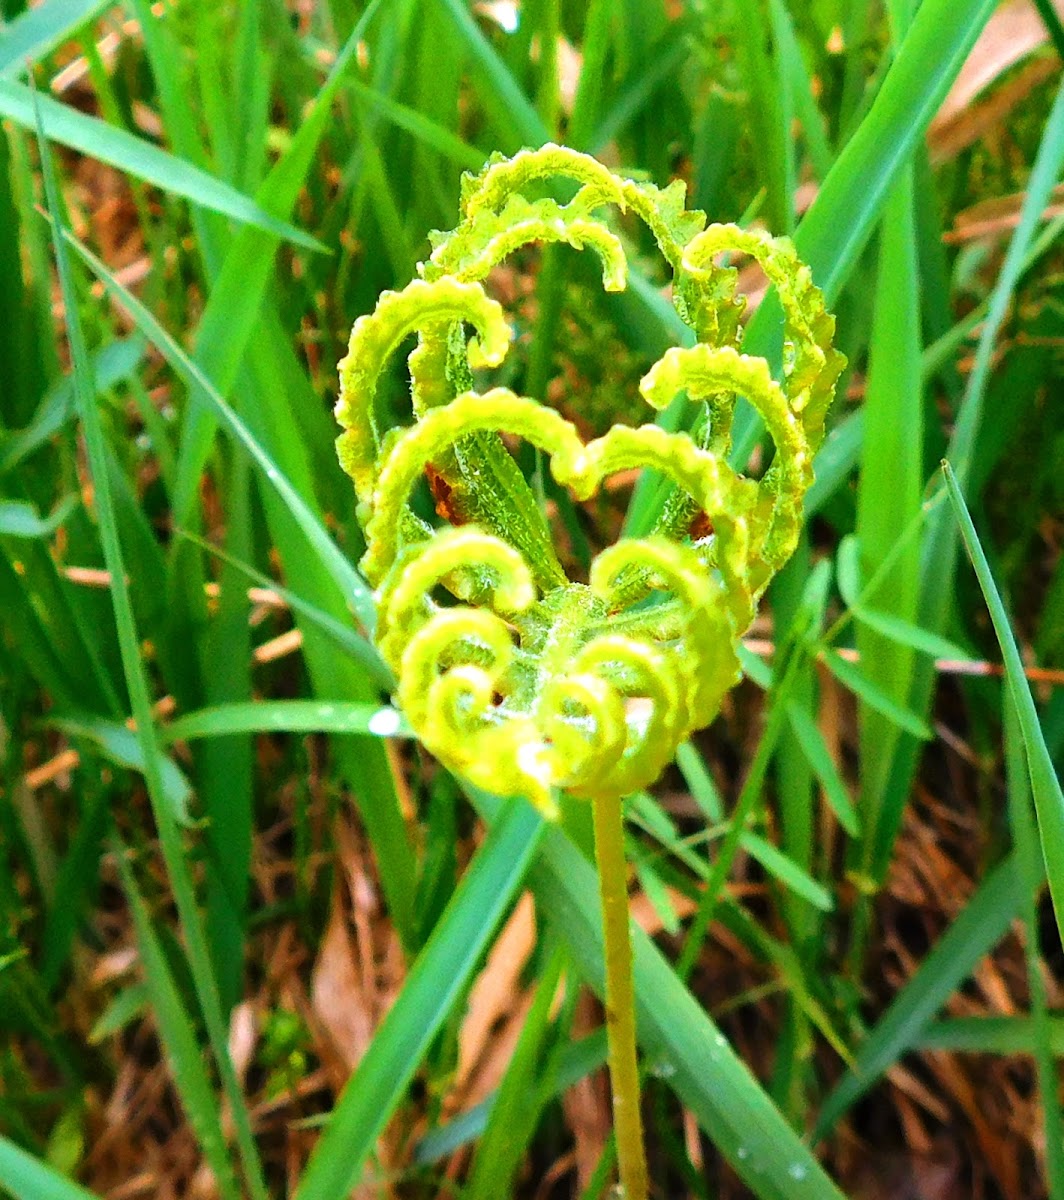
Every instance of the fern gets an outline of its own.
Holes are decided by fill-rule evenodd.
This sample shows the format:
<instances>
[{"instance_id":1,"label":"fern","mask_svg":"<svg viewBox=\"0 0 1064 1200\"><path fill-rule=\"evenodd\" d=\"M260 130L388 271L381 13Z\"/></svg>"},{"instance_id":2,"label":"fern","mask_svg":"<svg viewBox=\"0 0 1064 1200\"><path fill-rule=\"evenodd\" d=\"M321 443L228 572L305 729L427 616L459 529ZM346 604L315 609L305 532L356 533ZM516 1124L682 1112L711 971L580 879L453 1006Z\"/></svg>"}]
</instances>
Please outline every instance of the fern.
<instances>
[{"instance_id":1,"label":"fern","mask_svg":"<svg viewBox=\"0 0 1064 1200\"><path fill-rule=\"evenodd\" d=\"M397 697L422 742L450 769L495 792L525 795L551 814L555 788L586 796L618 798L655 780L688 734L712 721L724 694L739 679L738 644L765 587L794 549L826 412L844 359L832 346L834 320L789 241L731 225L705 225L704 214L685 211L683 184L661 189L617 175L587 156L552 144L489 163L462 183L462 218L453 232L433 234L431 255L408 288L383 294L374 312L357 320L341 370L339 457L355 485L368 548L361 567L379 593L379 647L399 680ZM475 391L472 370L502 365L513 338L501 307L481 286L494 266L529 242L562 242L597 255L607 291L627 286L624 245L606 220L608 205L644 220L674 274L674 305L698 338L693 348L668 350L640 381L641 396L652 409L664 409L681 391L703 410L694 435L666 432L652 423L615 427L589 443L556 411L502 388ZM677 491L652 535L620 541L597 556L586 585L567 579L533 495L500 437L517 435L544 452L555 480L585 501L616 471L652 467L673 481ZM748 254L760 262L779 296L784 315L784 370L777 383L764 360L743 355L739 346L744 298L737 292L737 271L717 262L727 252ZM374 418L374 397L382 370L403 340L416 332L419 341L409 358L414 425L381 433ZM736 397L743 396L759 411L775 447L771 464L760 480L746 478L727 462ZM446 525L437 529L413 515L411 493L428 474ZM564 180L575 195L566 203L540 193ZM440 604L441 587L459 602Z\"/></svg>"}]
</instances>

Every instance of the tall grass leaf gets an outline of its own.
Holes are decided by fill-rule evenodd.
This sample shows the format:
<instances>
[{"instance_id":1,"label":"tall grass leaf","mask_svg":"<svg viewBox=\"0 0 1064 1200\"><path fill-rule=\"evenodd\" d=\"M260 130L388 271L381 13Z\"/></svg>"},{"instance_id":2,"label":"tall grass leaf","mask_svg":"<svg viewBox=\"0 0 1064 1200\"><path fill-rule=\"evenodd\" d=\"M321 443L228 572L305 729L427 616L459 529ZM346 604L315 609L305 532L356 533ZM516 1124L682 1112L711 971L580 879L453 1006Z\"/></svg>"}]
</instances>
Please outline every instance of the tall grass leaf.
<instances>
[{"instance_id":1,"label":"tall grass leaf","mask_svg":"<svg viewBox=\"0 0 1064 1200\"><path fill-rule=\"evenodd\" d=\"M861 603L861 578L859 540L855 534L848 534L840 540L836 554L836 578L840 594L848 607L854 609Z\"/></svg>"},{"instance_id":2,"label":"tall grass leaf","mask_svg":"<svg viewBox=\"0 0 1064 1200\"><path fill-rule=\"evenodd\" d=\"M789 703L786 707L788 721L807 761L823 787L825 798L842 826L851 837L859 836L859 819L842 777L823 737L812 716L801 706Z\"/></svg>"},{"instance_id":3,"label":"tall grass leaf","mask_svg":"<svg viewBox=\"0 0 1064 1200\"><path fill-rule=\"evenodd\" d=\"M480 1103L466 1110L444 1125L426 1133L416 1145L413 1154L413 1162L418 1165L439 1161L480 1136L488 1121L497 1093L492 1093ZM559 1096L571 1086L605 1064L607 1059L607 1041L605 1027L595 1031L564 1047L560 1053L556 1074L552 1080L554 1095Z\"/></svg>"},{"instance_id":4,"label":"tall grass leaf","mask_svg":"<svg viewBox=\"0 0 1064 1200\"><path fill-rule=\"evenodd\" d=\"M830 671L841 683L872 708L891 720L896 726L924 740L931 740L932 733L926 722L911 711L896 702L868 679L857 667L832 650L826 650L823 655L823 661Z\"/></svg>"},{"instance_id":5,"label":"tall grass leaf","mask_svg":"<svg viewBox=\"0 0 1064 1200\"><path fill-rule=\"evenodd\" d=\"M747 114L752 136L752 151L760 182L766 193L767 215L770 227L778 234L792 234L794 227L794 162L790 79L778 56L781 48L772 28L775 22L768 6L758 0L738 11L734 29L734 37L743 75L747 81Z\"/></svg>"},{"instance_id":6,"label":"tall grass leaf","mask_svg":"<svg viewBox=\"0 0 1064 1200\"><path fill-rule=\"evenodd\" d=\"M563 946L557 944L537 979L535 998L524 1020L517 1044L498 1090L464 1190L465 1200L496 1200L500 1197L513 1195L522 1161L535 1135L544 1106L551 1097L551 1065L556 1069L557 1053L551 1054L554 1029L551 1013L566 957Z\"/></svg>"},{"instance_id":7,"label":"tall grass leaf","mask_svg":"<svg viewBox=\"0 0 1064 1200\"><path fill-rule=\"evenodd\" d=\"M67 378L59 381L45 394L28 425L21 429L6 431L0 435L0 474L9 471L42 446L72 418L74 411L74 397L71 381ZM142 361L144 349L143 338L131 337L112 341L92 356L93 376L98 394L104 394L131 375Z\"/></svg>"},{"instance_id":8,"label":"tall grass leaf","mask_svg":"<svg viewBox=\"0 0 1064 1200\"><path fill-rule=\"evenodd\" d=\"M45 2L24 11L0 29L0 76L12 76L22 73L28 65L35 63L73 36L79 28L111 6L111 0L45 0Z\"/></svg>"},{"instance_id":9,"label":"tall grass leaf","mask_svg":"<svg viewBox=\"0 0 1064 1200\"><path fill-rule=\"evenodd\" d=\"M821 181L829 173L834 157L826 134L824 117L819 108L816 99L817 91L804 60L795 29L793 19L784 0L769 0L769 4L777 55L788 74L795 114L800 124L814 173Z\"/></svg>"},{"instance_id":10,"label":"tall grass leaf","mask_svg":"<svg viewBox=\"0 0 1064 1200\"><path fill-rule=\"evenodd\" d=\"M772 667L759 655L741 643L739 647L738 655L744 676L762 690L768 690L772 685L774 676Z\"/></svg>"},{"instance_id":11,"label":"tall grass leaf","mask_svg":"<svg viewBox=\"0 0 1064 1200\"><path fill-rule=\"evenodd\" d=\"M167 802L164 785L164 759L156 736L149 686L142 659L108 472L109 451L95 400L90 359L80 318L72 270L68 255L69 234L62 221L55 167L41 115L37 109L35 124L43 171L53 246L66 318L78 415L83 430L105 565L109 573L111 598L123 669L142 757L146 784L180 920L188 943L189 961L223 1087L229 1104L248 1186L254 1200L267 1200L268 1192L252 1134L246 1103L228 1052L227 1030L223 1019L217 982L212 973L204 930L180 834Z\"/></svg>"},{"instance_id":12,"label":"tall grass leaf","mask_svg":"<svg viewBox=\"0 0 1064 1200\"><path fill-rule=\"evenodd\" d=\"M577 149L587 150L589 136L598 116L604 88L607 56L614 38L615 6L610 0L592 0L585 6L581 43L581 67L567 127L567 141Z\"/></svg>"},{"instance_id":13,"label":"tall grass leaf","mask_svg":"<svg viewBox=\"0 0 1064 1200\"><path fill-rule=\"evenodd\" d=\"M511 153L523 145L538 146L549 140L550 134L528 96L523 92L508 69L479 28L473 13L464 0L441 0L441 7L453 24L471 58L482 77L485 85L478 93L478 97L485 105L499 128L510 132L511 144L498 148Z\"/></svg>"},{"instance_id":14,"label":"tall grass leaf","mask_svg":"<svg viewBox=\"0 0 1064 1200\"><path fill-rule=\"evenodd\" d=\"M1064 163L1064 84L1059 86L1028 181L1019 219L991 294L963 397L954 422L947 455L962 490L967 484L970 467L983 421L986 391L995 355L997 339L1010 308L1018 282L1041 248L1050 243L1064 223L1050 221L1040 236L1037 232ZM931 514L923 543L921 600L918 621L923 628L940 633L946 623L953 590L942 586L942 579L952 579L956 568L957 534L947 509ZM905 738L899 745L888 788L897 798L908 794L918 758L917 744ZM933 665L925 660L917 662L909 705L921 711L927 707L935 679ZM882 879L890 860L892 844L886 840L876 848L876 877Z\"/></svg>"},{"instance_id":15,"label":"tall grass leaf","mask_svg":"<svg viewBox=\"0 0 1064 1200\"><path fill-rule=\"evenodd\" d=\"M881 225L864 412L864 435L857 499L856 541L860 575L884 578L875 596L888 617L912 624L919 604L920 545L914 540L897 549L897 533L921 512L923 476L924 408L922 388L920 294L913 165L905 164L887 196ZM891 764L903 730L876 705L864 700L859 706L859 802L870 835L849 848L851 863L870 874L877 844L895 841L907 798L889 790ZM860 621L854 634L863 674L896 705L906 706L914 672L913 646L887 634L873 621ZM903 41L910 8L906 0L889 9L895 46Z\"/></svg>"},{"instance_id":16,"label":"tall grass leaf","mask_svg":"<svg viewBox=\"0 0 1064 1200\"><path fill-rule=\"evenodd\" d=\"M37 539L50 537L66 520L70 514L80 503L80 497L73 495L63 497L47 517L42 518L35 507L26 501L0 501L0 534L18 538Z\"/></svg>"},{"instance_id":17,"label":"tall grass leaf","mask_svg":"<svg viewBox=\"0 0 1064 1200\"><path fill-rule=\"evenodd\" d=\"M373 645L357 633L350 625L337 620L322 608L298 592L285 587L245 562L239 560L212 543L184 530L175 530L176 535L188 540L235 570L260 587L272 591L293 611L307 618L334 643L336 647L365 667L372 679L384 690L391 690L394 684L391 673Z\"/></svg>"},{"instance_id":18,"label":"tall grass leaf","mask_svg":"<svg viewBox=\"0 0 1064 1200\"><path fill-rule=\"evenodd\" d=\"M257 227L287 241L311 250L325 250L324 246L314 238L287 222L271 216L240 192L189 163L124 130L82 113L46 96L37 96L46 137L217 213ZM31 131L34 127L34 94L22 84L0 79L0 115Z\"/></svg>"},{"instance_id":19,"label":"tall grass leaf","mask_svg":"<svg viewBox=\"0 0 1064 1200\"><path fill-rule=\"evenodd\" d=\"M954 1018L932 1023L921 1036L918 1043L919 1048L956 1052L994 1054L1009 1056L1035 1053L1036 1035L1033 1018L1026 1016ZM1064 1057L1064 1015L1050 1017L1050 1046L1055 1057Z\"/></svg>"},{"instance_id":20,"label":"tall grass leaf","mask_svg":"<svg viewBox=\"0 0 1064 1200\"><path fill-rule=\"evenodd\" d=\"M951 501L963 540L983 594L1003 657L1007 682L1019 721L1037 818L1038 832L1058 928L1064 932L1064 794L1047 749L1019 650L1006 612L952 467L944 460L943 469Z\"/></svg>"},{"instance_id":21,"label":"tall grass leaf","mask_svg":"<svg viewBox=\"0 0 1064 1200\"><path fill-rule=\"evenodd\" d=\"M634 867L636 877L643 892L660 921L663 929L670 936L675 936L680 933L681 926L680 919L674 907L665 882L652 865L648 856L630 842L626 848L628 856Z\"/></svg>"},{"instance_id":22,"label":"tall grass leaf","mask_svg":"<svg viewBox=\"0 0 1064 1200\"><path fill-rule=\"evenodd\" d=\"M213 864L206 878L206 928L224 1009L230 1013L243 995L247 916L251 889L255 797L254 749L250 735L238 733L204 743L196 755L198 785L205 819L205 852ZM208 666L202 674L202 702L213 706L252 701L252 605L236 569L227 567L220 572L218 601L199 643L200 661ZM224 489L226 497L225 544L244 558L253 553L251 467L240 453L224 455ZM167 589L164 580L158 590L165 596Z\"/></svg>"},{"instance_id":23,"label":"tall grass leaf","mask_svg":"<svg viewBox=\"0 0 1064 1200\"><path fill-rule=\"evenodd\" d=\"M2 608L5 622L21 625L21 635L47 640L50 654L55 656L61 665L59 674L67 681L61 693L69 696L68 707L123 716L126 708L107 658L114 647L112 630L98 626L105 609L87 589L80 589L66 579L50 545L41 540L10 540L0 537L0 557L15 575L14 586L4 567L0 567L0 589L7 591ZM79 513L67 529L80 527L85 514ZM49 688L57 680L50 670L46 674Z\"/></svg>"},{"instance_id":24,"label":"tall grass leaf","mask_svg":"<svg viewBox=\"0 0 1064 1200\"><path fill-rule=\"evenodd\" d=\"M214 269L209 298L197 329L195 361L223 398L230 393L262 311L262 303L273 275L277 238L259 229L245 227L238 232ZM319 143L331 126L334 100L357 57L358 47L383 0L370 0L282 156L275 163L258 191L257 200L266 211L289 215L315 163ZM175 523L183 527L192 526L202 473L210 454L218 416L193 393L182 427L177 481L172 505ZM170 98L164 107L171 123L186 119L179 86L180 66L169 59L167 39L159 39L157 72Z\"/></svg>"},{"instance_id":25,"label":"tall grass leaf","mask_svg":"<svg viewBox=\"0 0 1064 1200\"><path fill-rule=\"evenodd\" d=\"M149 311L124 287L95 255L68 231L64 231L64 239L79 255L131 317L141 331L189 386L199 389L222 423L247 454L270 488L276 492L345 595L364 626L372 630L375 623L375 607L370 589L333 541L300 494L294 489L239 416L226 402L202 370L164 329Z\"/></svg>"},{"instance_id":26,"label":"tall grass leaf","mask_svg":"<svg viewBox=\"0 0 1064 1200\"><path fill-rule=\"evenodd\" d=\"M816 1125L814 1140L822 1139L853 1104L879 1081L886 1071L919 1042L933 1017L970 974L979 959L992 950L1020 913L1026 886L1014 853L989 873L953 923L925 958L859 1047L851 1067L824 1101Z\"/></svg>"},{"instance_id":27,"label":"tall grass leaf","mask_svg":"<svg viewBox=\"0 0 1064 1200\"><path fill-rule=\"evenodd\" d=\"M834 903L831 894L825 887L814 880L809 874L778 848L759 835L746 831L741 838L741 846L760 863L764 870L797 895L808 901L816 908L823 912L833 911Z\"/></svg>"},{"instance_id":28,"label":"tall grass leaf","mask_svg":"<svg viewBox=\"0 0 1064 1200\"><path fill-rule=\"evenodd\" d=\"M40 943L40 952L37 958L41 980L51 995L68 965L78 933L83 927L96 896L100 873L101 849L111 821L110 797L107 788L89 785L77 788L82 794L77 823L59 865Z\"/></svg>"},{"instance_id":29,"label":"tall grass leaf","mask_svg":"<svg viewBox=\"0 0 1064 1200\"><path fill-rule=\"evenodd\" d=\"M814 461L815 479L806 495L804 508L806 519L811 519L835 493L849 477L860 456L864 433L863 411L859 409L844 417L828 434Z\"/></svg>"},{"instance_id":30,"label":"tall grass leaf","mask_svg":"<svg viewBox=\"0 0 1064 1200\"><path fill-rule=\"evenodd\" d=\"M972 310L926 346L922 356L923 370L925 379L941 374L950 366L955 364L958 353L975 331L980 330L985 323L990 305L990 297L975 306ZM1024 243L1024 253L1019 269L1021 274L1029 270L1051 248L1056 245L1064 228L1064 215L1048 221L1036 236L1031 235Z\"/></svg>"},{"instance_id":31,"label":"tall grass leaf","mask_svg":"<svg viewBox=\"0 0 1064 1200\"><path fill-rule=\"evenodd\" d=\"M624 131L628 124L651 104L659 88L676 74L690 54L689 40L692 30L681 21L675 21L654 45L649 61L642 61L633 70L630 76L619 84L613 97L599 117L597 125L587 139L591 153L599 153L611 141Z\"/></svg>"},{"instance_id":32,"label":"tall grass leaf","mask_svg":"<svg viewBox=\"0 0 1064 1200\"><path fill-rule=\"evenodd\" d=\"M80 715L76 716L59 716L49 719L48 724L73 738L82 738L91 742L103 756L118 766L141 773L147 770L142 741L135 732L123 724L101 719L94 716ZM174 820L186 826L191 822L188 806L192 792L190 784L178 766L168 757L160 754L158 765L163 797Z\"/></svg>"},{"instance_id":33,"label":"tall grass leaf","mask_svg":"<svg viewBox=\"0 0 1064 1200\"><path fill-rule=\"evenodd\" d=\"M965 488L983 415L985 393L991 370L997 337L1006 318L1014 291L1030 260L1030 250L1049 199L1064 166L1064 86L1063 82L1058 90L1046 124L1029 180L1018 222L990 297L973 364L949 445L948 458L961 489ZM951 574L956 539L947 514L943 510L931 525L925 547L925 592L937 602L933 607L937 621L923 623L932 627L941 626L948 590L935 586L940 572Z\"/></svg>"},{"instance_id":34,"label":"tall grass leaf","mask_svg":"<svg viewBox=\"0 0 1064 1200\"><path fill-rule=\"evenodd\" d=\"M412 732L399 711L387 706L341 701L328 702L317 700L289 700L285 701L257 701L227 704L186 714L170 724L163 732L168 742L232 735L236 733L266 733L270 732L360 734L378 737L413 737Z\"/></svg>"},{"instance_id":35,"label":"tall grass leaf","mask_svg":"<svg viewBox=\"0 0 1064 1200\"><path fill-rule=\"evenodd\" d=\"M15 1200L101 1200L98 1196L64 1177L57 1171L31 1155L4 1136L0 1135L0 1187Z\"/></svg>"},{"instance_id":36,"label":"tall grass leaf","mask_svg":"<svg viewBox=\"0 0 1064 1200\"><path fill-rule=\"evenodd\" d=\"M1033 1034L1033 1049L1038 1079L1045 1144L1045 1174L1051 1200L1060 1200L1064 1193L1064 1124L1061 1111L1059 1081L1052 1045L1052 1031L1045 976L1039 904L1043 871L1024 748L1015 704L1007 687L1004 691L1004 736L1009 818L1018 859L1025 884L1025 893L1022 917L1025 927L1024 943Z\"/></svg>"},{"instance_id":37,"label":"tall grass leaf","mask_svg":"<svg viewBox=\"0 0 1064 1200\"><path fill-rule=\"evenodd\" d=\"M46 688L55 703L70 707L85 702L85 679L81 672L71 669L71 663L51 635L52 631L45 623L47 614L41 611L32 593L25 587L25 578L19 568L24 566L21 556L9 555L6 547L0 543L0 609L3 613L5 629L18 646L20 656L41 686ZM102 706L107 703L102 693L98 698Z\"/></svg>"},{"instance_id":38,"label":"tall grass leaf","mask_svg":"<svg viewBox=\"0 0 1064 1200\"><path fill-rule=\"evenodd\" d=\"M139 956L150 998L152 1015L158 1026L162 1048L168 1061L177 1092L194 1133L213 1172L219 1191L225 1200L240 1200L241 1193L222 1131L221 1111L212 1081L208 1074L197 1036L194 1015L185 1007L161 944L153 929L151 919L127 861L125 847L116 843L114 850L135 931Z\"/></svg>"},{"instance_id":39,"label":"tall grass leaf","mask_svg":"<svg viewBox=\"0 0 1064 1200\"><path fill-rule=\"evenodd\" d=\"M255 333L249 357L250 388L237 394L240 414L253 436L293 484L297 495L305 496L304 510L322 527L323 516L317 496L318 480L309 446L300 435L299 410L314 407L318 399L305 376L276 314L264 309L261 329ZM415 953L419 945L414 918L417 864L409 827L398 795L395 771L383 745L374 739L334 735L331 757L337 777L351 789L371 842L389 912L406 950ZM351 587L341 587L329 563L323 560L318 547L303 537L299 517L273 489L260 487L267 527L287 577L299 580L302 591L336 620L350 619ZM327 702L335 697L377 704L380 690L373 675L338 655L310 622L296 617L303 636L302 649L313 691ZM329 454L329 471L335 473L335 460ZM347 571L359 578L343 559Z\"/></svg>"},{"instance_id":40,"label":"tall grass leaf","mask_svg":"<svg viewBox=\"0 0 1064 1200\"><path fill-rule=\"evenodd\" d=\"M994 6L994 0L924 0L870 110L825 179L814 202L795 231L795 246L830 304L838 296L884 208L890 188L915 150ZM744 341L744 352L778 361L778 305L763 302L750 321ZM745 464L757 440L762 425L749 407L744 406L736 412L733 461ZM660 510L657 503L648 518L655 520Z\"/></svg>"},{"instance_id":41,"label":"tall grass leaf","mask_svg":"<svg viewBox=\"0 0 1064 1200\"><path fill-rule=\"evenodd\" d=\"M414 108L395 101L378 91L351 79L346 85L353 95L378 112L397 127L404 129L426 145L436 150L443 157L466 169L477 171L484 165L486 154Z\"/></svg>"},{"instance_id":42,"label":"tall grass leaf","mask_svg":"<svg viewBox=\"0 0 1064 1200\"><path fill-rule=\"evenodd\" d=\"M685 742L678 749L676 755L676 764L681 772L694 800L710 820L717 823L724 819L724 807L718 789L700 752L691 742Z\"/></svg>"},{"instance_id":43,"label":"tall grass leaf","mask_svg":"<svg viewBox=\"0 0 1064 1200\"><path fill-rule=\"evenodd\" d=\"M918 651L935 659L944 659L964 662L970 657L964 649L948 639L894 615L860 605L854 609L854 616L858 622L874 630L885 638Z\"/></svg>"},{"instance_id":44,"label":"tall grass leaf","mask_svg":"<svg viewBox=\"0 0 1064 1200\"><path fill-rule=\"evenodd\" d=\"M995 5L993 0L927 0L919 8L869 112L836 161L796 233L796 247L830 301L838 294L883 208L891 186L918 145Z\"/></svg>"},{"instance_id":45,"label":"tall grass leaf","mask_svg":"<svg viewBox=\"0 0 1064 1200\"><path fill-rule=\"evenodd\" d=\"M366 1158L413 1077L424 1054L461 993L501 919L520 888L545 831L542 819L526 804L516 800L509 803L483 842L432 934L412 968L401 991L339 1099L295 1192L295 1200L331 1200L349 1193L360 1178Z\"/></svg>"},{"instance_id":46,"label":"tall grass leaf","mask_svg":"<svg viewBox=\"0 0 1064 1200\"><path fill-rule=\"evenodd\" d=\"M110 1037L119 1033L134 1020L148 1012L150 1003L150 994L147 983L140 981L128 985L116 994L96 1020L87 1036L87 1043L94 1046L103 1043Z\"/></svg>"}]
</instances>

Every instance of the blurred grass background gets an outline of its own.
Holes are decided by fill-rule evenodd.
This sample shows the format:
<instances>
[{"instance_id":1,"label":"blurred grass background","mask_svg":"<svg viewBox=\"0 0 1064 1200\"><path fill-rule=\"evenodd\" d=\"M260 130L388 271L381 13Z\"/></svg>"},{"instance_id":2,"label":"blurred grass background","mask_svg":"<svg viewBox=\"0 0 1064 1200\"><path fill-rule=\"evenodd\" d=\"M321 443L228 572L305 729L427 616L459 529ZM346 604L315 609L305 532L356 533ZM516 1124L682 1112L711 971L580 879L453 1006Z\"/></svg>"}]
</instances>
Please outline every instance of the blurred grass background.
<instances>
[{"instance_id":1,"label":"blurred grass background","mask_svg":"<svg viewBox=\"0 0 1064 1200\"><path fill-rule=\"evenodd\" d=\"M1064 460L1060 58L1064 32L1050 0L753 0L527 0L469 5L463 0L0 1L0 76L0 1187L25 1200L112 1197L602 1197L612 1170L599 989L601 962L587 812L575 803L550 831L522 803L470 797L404 738L371 643L372 599L353 566L362 550L350 487L333 457L336 366L354 318L412 277L430 231L455 222L460 175L490 154L557 139L655 180L685 179L692 208L792 235L838 315L838 342L850 359L808 504L808 532L747 640L747 680L657 787L628 804L637 959L651 1173L659 1197L1064 1197L1058 1058L1064 1051L1064 957L1049 891L1064 865L1064 807L1054 766L1064 752ZM491 280L519 332L509 385L553 402L586 430L643 419L634 384L650 362L685 333L666 300L664 268L626 225L641 271L627 294L606 298L580 256L560 249L519 255ZM660 499L652 480L621 479L603 499L579 507L545 481L574 570L621 531L645 529ZM779 355L776 313L755 268L744 268L751 351ZM946 455L969 505L993 626L937 467ZM401 358L383 404L404 420ZM758 429L738 426L739 454L758 461Z\"/></svg>"}]
</instances>

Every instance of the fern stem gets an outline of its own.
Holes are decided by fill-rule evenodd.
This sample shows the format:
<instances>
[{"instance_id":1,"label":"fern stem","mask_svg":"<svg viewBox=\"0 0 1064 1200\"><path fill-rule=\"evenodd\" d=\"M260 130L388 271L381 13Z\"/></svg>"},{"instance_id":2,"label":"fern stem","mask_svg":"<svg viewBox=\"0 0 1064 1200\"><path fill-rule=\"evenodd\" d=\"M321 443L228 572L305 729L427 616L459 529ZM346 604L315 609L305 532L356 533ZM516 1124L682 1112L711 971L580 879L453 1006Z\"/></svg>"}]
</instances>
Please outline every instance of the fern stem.
<instances>
[{"instance_id":1,"label":"fern stem","mask_svg":"<svg viewBox=\"0 0 1064 1200\"><path fill-rule=\"evenodd\" d=\"M605 1002L613 1111L621 1187L624 1200L647 1200L648 1180L640 1105L640 1091L637 1058L632 959L621 803L616 798L596 796L593 801L595 848L599 879L605 948L606 992Z\"/></svg>"}]
</instances>

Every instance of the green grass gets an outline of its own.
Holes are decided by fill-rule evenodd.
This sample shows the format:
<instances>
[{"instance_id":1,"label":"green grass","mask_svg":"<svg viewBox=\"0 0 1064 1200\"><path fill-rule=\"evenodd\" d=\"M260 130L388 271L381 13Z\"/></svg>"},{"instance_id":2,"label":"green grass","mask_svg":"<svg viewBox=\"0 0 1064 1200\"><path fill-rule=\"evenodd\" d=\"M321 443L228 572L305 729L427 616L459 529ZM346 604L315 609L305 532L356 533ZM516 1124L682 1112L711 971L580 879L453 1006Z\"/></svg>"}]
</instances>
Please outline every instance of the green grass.
<instances>
[{"instance_id":1,"label":"green grass","mask_svg":"<svg viewBox=\"0 0 1064 1200\"><path fill-rule=\"evenodd\" d=\"M123 1063L165 1062L172 1091L160 1110L213 1173L217 1195L327 1200L362 1182L400 1196L535 1194L538 1177L572 1145L558 1095L603 1062L602 1036L574 1034L581 992L603 992L603 963L589 811L574 801L550 829L521 802L468 792L427 761L388 704L391 676L374 648L375 597L356 569L362 546L351 489L333 454L336 367L354 319L411 278L431 230L454 223L460 174L498 151L560 139L664 183L681 173L712 220L758 220L792 236L838 316L838 342L851 360L820 456L804 541L765 605L772 657L746 656L747 679L714 729L683 746L662 786L629 802L628 855L666 934L636 939L636 997L651 1175L660 1195L828 1198L860 1193L846 1139L880 1137L907 1153L885 1074L903 1059L951 1115L956 1146L987 1195L1005 1195L964 1124L963 1105L920 1066L922 1052L981 1053L974 1094L1007 1061L1033 1100L1030 1144L1010 1142L1033 1196L1064 1197L1058 1065L1061 904L1064 688L1026 685L1023 664L1064 669L1060 250L1043 214L1064 167L1064 90L1041 85L1010 115L1008 143L981 142L932 169L925 131L994 7L990 0L815 4L800 0L718 5L525 0L512 33L463 0L171 5L2 0L0 61L0 906L0 1189L26 1200L75 1198L118 1185L91 1150ZM287 1078L269 1047L284 1013L267 968L279 931L296 939L306 990L342 875L332 835L346 820L365 841L397 991L349 1084L268 1115ZM648 249L633 238L634 278L623 296L600 298L580 256L563 251L520 260L508 288L539 272L540 306L510 305L527 356L511 384L563 400L637 419L635 354L651 360L683 334ZM529 1011L490 1098L463 1115L444 1111L470 986L521 890L536 899L537 940L519 983ZM918 913L895 884L915 822L953 846L927 815L926 796L967 823L970 896ZM649 529L668 493L648 472L627 506L562 507L577 559L624 529ZM981 245L941 242L962 208L1022 190L1016 226ZM1001 955L1015 1012L973 1011L972 971ZM779 312L770 295L747 326L745 349L780 361ZM247 1069L229 1053L231 1012L252 997L262 1026ZM888 946L901 909L921 925L901 984ZM113 951L135 951L136 972L90 988L91 966ZM267 847L290 867L291 887L264 901L259 872ZM935 659L1004 662L1006 675L941 677ZM298 654L258 663L256 649L286 630L299 632ZM736 460L747 461L762 434L748 411L736 420ZM322 1061L301 1042L281 1058L305 1080ZM78 763L40 784L34 768L72 748ZM54 94L50 82L81 52L84 78ZM398 368L381 398L402 421ZM447 1156L467 1144L473 1155L447 1184ZM703 1132L698 1154L684 1136L684 1112ZM608 1145L587 1197L614 1169ZM248 588L273 588L281 602L262 606ZM543 53L561 37L577 57Z\"/></svg>"}]
</instances>

